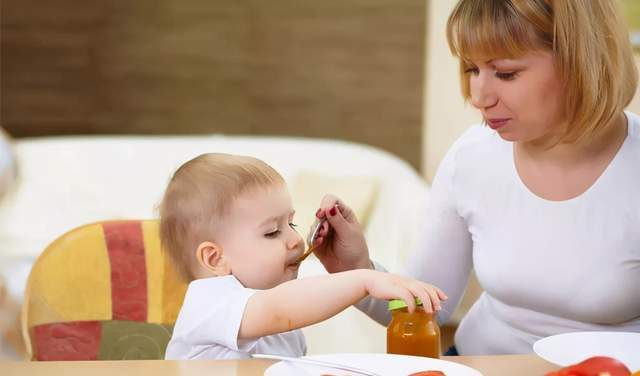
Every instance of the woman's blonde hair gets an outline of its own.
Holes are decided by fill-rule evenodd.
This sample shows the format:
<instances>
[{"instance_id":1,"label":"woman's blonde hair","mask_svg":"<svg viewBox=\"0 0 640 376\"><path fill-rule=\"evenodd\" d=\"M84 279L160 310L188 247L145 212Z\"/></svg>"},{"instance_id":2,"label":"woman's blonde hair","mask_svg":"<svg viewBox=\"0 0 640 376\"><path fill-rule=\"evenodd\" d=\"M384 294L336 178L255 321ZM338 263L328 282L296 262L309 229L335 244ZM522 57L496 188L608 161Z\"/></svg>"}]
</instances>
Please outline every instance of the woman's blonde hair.
<instances>
[{"instance_id":1,"label":"woman's blonde hair","mask_svg":"<svg viewBox=\"0 0 640 376\"><path fill-rule=\"evenodd\" d=\"M242 194L253 189L284 184L284 180L278 172L261 160L251 157L217 153L209 153L198 156L179 167L170 180L159 208L160 216L160 237L163 250L168 253L177 270L188 282L195 278L192 266L196 264L195 251L198 245L204 241L215 241L216 228L229 212L236 198Z\"/></svg>"},{"instance_id":2,"label":"woman's blonde hair","mask_svg":"<svg viewBox=\"0 0 640 376\"><path fill-rule=\"evenodd\" d=\"M559 142L577 142L598 137L612 121L632 100L639 82L628 32L617 0L460 0L448 19L447 36L451 52L460 58L460 70L463 97L468 100L470 96L469 77L466 63L472 56L517 58L530 51L543 50L551 51L554 56L556 68L564 88L564 112L567 128Z\"/></svg>"}]
</instances>

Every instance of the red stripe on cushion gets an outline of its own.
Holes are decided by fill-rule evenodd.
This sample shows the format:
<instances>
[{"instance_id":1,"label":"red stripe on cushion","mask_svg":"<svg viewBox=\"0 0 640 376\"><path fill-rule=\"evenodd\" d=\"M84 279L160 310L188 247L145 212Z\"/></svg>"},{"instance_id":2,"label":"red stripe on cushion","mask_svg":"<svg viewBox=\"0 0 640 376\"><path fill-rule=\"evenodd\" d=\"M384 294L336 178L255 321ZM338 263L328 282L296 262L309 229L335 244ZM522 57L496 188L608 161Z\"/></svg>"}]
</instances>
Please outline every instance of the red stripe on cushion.
<instances>
[{"instance_id":1,"label":"red stripe on cushion","mask_svg":"<svg viewBox=\"0 0 640 376\"><path fill-rule=\"evenodd\" d=\"M101 331L101 323L96 321L88 321L86 322L76 322L45 324L33 327L34 335L36 359L40 361L88 360L97 360L100 347Z\"/></svg>"},{"instance_id":2,"label":"red stripe on cushion","mask_svg":"<svg viewBox=\"0 0 640 376\"><path fill-rule=\"evenodd\" d=\"M147 280L145 258L145 254L142 225L139 221L126 222L104 223L103 228L110 260L111 272L112 320L147 321Z\"/></svg>"}]
</instances>

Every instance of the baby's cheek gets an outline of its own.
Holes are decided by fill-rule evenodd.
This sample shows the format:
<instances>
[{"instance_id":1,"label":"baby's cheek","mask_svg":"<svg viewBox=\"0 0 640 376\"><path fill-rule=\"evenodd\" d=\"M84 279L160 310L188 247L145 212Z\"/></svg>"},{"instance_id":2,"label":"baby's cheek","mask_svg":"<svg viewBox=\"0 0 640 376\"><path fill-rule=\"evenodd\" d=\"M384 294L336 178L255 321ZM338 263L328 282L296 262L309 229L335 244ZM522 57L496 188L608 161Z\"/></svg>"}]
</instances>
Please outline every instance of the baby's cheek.
<instances>
[{"instance_id":1,"label":"baby's cheek","mask_svg":"<svg viewBox=\"0 0 640 376\"><path fill-rule=\"evenodd\" d=\"M278 258L274 257L266 263L265 262L264 268L260 271L264 276L270 280L280 279L284 273L284 271L286 268L286 263L285 259Z\"/></svg>"}]
</instances>

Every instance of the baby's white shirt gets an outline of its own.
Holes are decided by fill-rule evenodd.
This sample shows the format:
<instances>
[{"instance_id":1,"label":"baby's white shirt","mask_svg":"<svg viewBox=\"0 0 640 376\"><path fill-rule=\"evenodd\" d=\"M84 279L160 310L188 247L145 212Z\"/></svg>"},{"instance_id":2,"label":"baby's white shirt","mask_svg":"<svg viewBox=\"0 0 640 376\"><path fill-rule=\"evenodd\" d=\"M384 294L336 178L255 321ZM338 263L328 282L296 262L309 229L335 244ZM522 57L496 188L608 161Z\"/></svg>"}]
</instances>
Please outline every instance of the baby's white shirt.
<instances>
[{"instance_id":1,"label":"baby's white shirt","mask_svg":"<svg viewBox=\"0 0 640 376\"><path fill-rule=\"evenodd\" d=\"M175 324L172 337L166 349L165 359L171 360L190 359L242 359L249 358L251 354L258 353L296 357L306 355L306 343L301 330L296 330L249 340L238 340L239 329L248 299L257 291L244 287L233 275L225 276L194 280L189 284L180 313Z\"/></svg>"}]
</instances>

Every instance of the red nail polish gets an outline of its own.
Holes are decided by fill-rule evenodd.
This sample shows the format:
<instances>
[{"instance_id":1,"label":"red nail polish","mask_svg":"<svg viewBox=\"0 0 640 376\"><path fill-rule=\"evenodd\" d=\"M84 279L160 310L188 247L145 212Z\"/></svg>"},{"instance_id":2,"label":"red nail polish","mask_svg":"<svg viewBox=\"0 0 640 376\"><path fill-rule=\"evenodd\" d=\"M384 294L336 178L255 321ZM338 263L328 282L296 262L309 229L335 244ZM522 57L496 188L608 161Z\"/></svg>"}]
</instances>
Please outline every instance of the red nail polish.
<instances>
[{"instance_id":1,"label":"red nail polish","mask_svg":"<svg viewBox=\"0 0 640 376\"><path fill-rule=\"evenodd\" d=\"M329 212L329 213L331 216L335 216L337 212L335 207L332 207Z\"/></svg>"}]
</instances>

